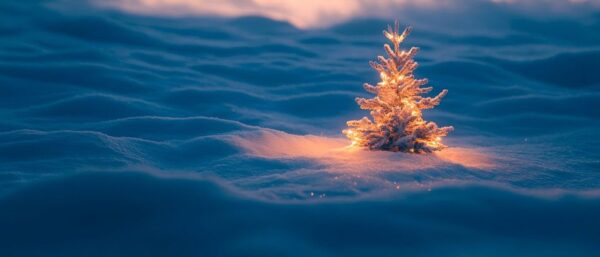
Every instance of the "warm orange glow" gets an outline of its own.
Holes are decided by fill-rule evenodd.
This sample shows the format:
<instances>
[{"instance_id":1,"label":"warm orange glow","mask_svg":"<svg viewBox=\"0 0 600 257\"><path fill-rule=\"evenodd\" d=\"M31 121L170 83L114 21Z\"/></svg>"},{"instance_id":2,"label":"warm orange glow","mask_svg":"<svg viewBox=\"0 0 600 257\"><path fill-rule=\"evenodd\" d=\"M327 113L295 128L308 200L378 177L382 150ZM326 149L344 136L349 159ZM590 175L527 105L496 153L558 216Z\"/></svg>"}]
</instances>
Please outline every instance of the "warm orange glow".
<instances>
[{"instance_id":1,"label":"warm orange glow","mask_svg":"<svg viewBox=\"0 0 600 257\"><path fill-rule=\"evenodd\" d=\"M399 172L408 172L445 166L449 164L462 166L473 169L488 169L497 167L495 156L480 148L449 148L431 155L396 154L391 152L381 151L367 151L349 145L348 139L308 135L303 136L289 134L277 131L268 130L249 135L232 136L231 141L246 151L247 154L268 159L309 159L325 166L329 172L348 172L352 173L388 171ZM346 133L353 134L352 130Z\"/></svg>"},{"instance_id":2,"label":"warm orange glow","mask_svg":"<svg viewBox=\"0 0 600 257\"><path fill-rule=\"evenodd\" d=\"M464 167L483 170L497 168L497 160L494 160L489 153L486 153L486 150L482 148L467 148L451 147L453 148L448 148L443 151L437 152L434 154L441 159L447 162L460 165Z\"/></svg>"},{"instance_id":3,"label":"warm orange glow","mask_svg":"<svg viewBox=\"0 0 600 257\"><path fill-rule=\"evenodd\" d=\"M418 52L418 48L413 47L408 51L400 50L400 44L411 31L410 27L399 33L399 25L397 21L394 27L389 27L383 34L391 41L391 45L385 43L384 48L389 57L378 56L378 61L370 63L371 67L379 73L381 80L374 86L367 83L363 86L366 91L376 95L373 99L357 98L356 100L361 109L369 110L372 118L364 117L359 120L353 120L346 122L350 128L342 131L352 142L352 147L362 147L367 149L415 153L429 153L443 149L446 147L440 140L454 129L450 126L439 127L433 122L424 122L422 115L422 110L432 108L438 105L448 90L444 90L434 97L428 97L422 96L431 91L432 87L421 87L428 83L426 79L416 79L413 72L417 67L417 63L413 60L413 56Z\"/></svg>"},{"instance_id":4,"label":"warm orange glow","mask_svg":"<svg viewBox=\"0 0 600 257\"><path fill-rule=\"evenodd\" d=\"M262 131L258 135L246 136L236 136L233 141L238 145L253 155L266 158L296 158L300 157L309 158L318 158L330 155L333 152L339 151L347 147L348 143L345 139L339 138L332 138L308 135L304 136L294 135L276 131Z\"/></svg>"},{"instance_id":5,"label":"warm orange glow","mask_svg":"<svg viewBox=\"0 0 600 257\"><path fill-rule=\"evenodd\" d=\"M380 72L380 77L383 82L385 82L387 80L387 76L384 72Z\"/></svg>"},{"instance_id":6,"label":"warm orange glow","mask_svg":"<svg viewBox=\"0 0 600 257\"><path fill-rule=\"evenodd\" d=\"M346 132L346 135L350 138L352 143L351 144L350 146L353 147L357 146L357 143L358 137L357 133L350 129L349 128Z\"/></svg>"}]
</instances>

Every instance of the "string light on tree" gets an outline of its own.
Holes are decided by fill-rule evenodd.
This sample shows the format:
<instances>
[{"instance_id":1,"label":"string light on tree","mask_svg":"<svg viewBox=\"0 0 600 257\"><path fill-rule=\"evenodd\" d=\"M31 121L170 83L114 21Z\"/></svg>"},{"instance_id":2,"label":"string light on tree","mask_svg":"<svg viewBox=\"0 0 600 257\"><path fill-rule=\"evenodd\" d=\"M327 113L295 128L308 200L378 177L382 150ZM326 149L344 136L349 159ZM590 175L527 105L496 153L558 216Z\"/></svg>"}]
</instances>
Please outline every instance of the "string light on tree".
<instances>
[{"instance_id":1,"label":"string light on tree","mask_svg":"<svg viewBox=\"0 0 600 257\"><path fill-rule=\"evenodd\" d=\"M367 148L373 150L382 150L398 152L423 153L428 153L446 148L441 139L454 129L450 126L438 127L436 123L425 121L422 116L422 110L432 108L438 105L447 93L446 88L435 97L426 97L420 96L431 91L433 87L421 87L428 83L428 79L416 79L413 74L418 65L413 58L418 51L415 46L406 51L400 49L400 45L411 32L410 26L399 35L399 24L396 20L393 29L389 25L387 30L383 32L385 37L391 41L393 46L385 43L384 48L389 58L378 56L378 62L370 62L371 67L379 72L381 81L374 86L367 83L363 84L365 90L376 95L372 99L359 98L355 99L361 109L370 110L373 121L366 117L359 120L353 120L346 122L349 127L342 132L352 141L352 146Z\"/></svg>"}]
</instances>

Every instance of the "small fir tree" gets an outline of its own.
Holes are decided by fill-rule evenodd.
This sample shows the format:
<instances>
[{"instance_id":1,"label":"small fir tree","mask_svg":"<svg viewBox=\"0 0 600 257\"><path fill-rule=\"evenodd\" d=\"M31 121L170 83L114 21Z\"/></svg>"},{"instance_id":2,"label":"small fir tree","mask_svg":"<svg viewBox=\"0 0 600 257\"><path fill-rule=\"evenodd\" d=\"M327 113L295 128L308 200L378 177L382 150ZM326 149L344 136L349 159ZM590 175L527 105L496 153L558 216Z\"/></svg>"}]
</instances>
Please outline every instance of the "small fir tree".
<instances>
[{"instance_id":1,"label":"small fir tree","mask_svg":"<svg viewBox=\"0 0 600 257\"><path fill-rule=\"evenodd\" d=\"M376 86L365 83L363 88L367 91L376 95L373 99L357 98L356 101L361 109L370 110L373 121L366 117L359 120L347 121L348 128L342 132L352 141L352 145L373 150L382 150L398 152L425 153L440 150L446 147L440 140L454 129L450 126L439 128L434 122L427 122L422 117L422 110L435 107L447 93L446 88L435 97L426 97L420 96L431 91L433 87L421 87L428 83L428 79L415 79L413 72L419 64L412 59L419 49L414 46L407 51L401 50L400 45L412 30L408 26L402 34L398 34L399 24L396 20L393 30L389 25L387 30L383 32L386 38L392 42L393 46L385 44L384 48L389 58L378 56L378 62L370 62L371 67L379 72L381 80Z\"/></svg>"}]
</instances>

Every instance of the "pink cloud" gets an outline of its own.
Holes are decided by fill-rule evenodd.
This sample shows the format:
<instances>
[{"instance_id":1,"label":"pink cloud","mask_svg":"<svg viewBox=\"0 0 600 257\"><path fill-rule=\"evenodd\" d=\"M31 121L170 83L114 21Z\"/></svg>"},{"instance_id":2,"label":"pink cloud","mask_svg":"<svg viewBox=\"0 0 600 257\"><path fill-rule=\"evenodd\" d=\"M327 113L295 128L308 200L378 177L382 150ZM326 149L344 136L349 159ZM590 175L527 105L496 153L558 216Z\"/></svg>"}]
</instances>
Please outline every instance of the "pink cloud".
<instances>
[{"instance_id":1,"label":"pink cloud","mask_svg":"<svg viewBox=\"0 0 600 257\"><path fill-rule=\"evenodd\" d=\"M266 17L276 20L286 21L300 28L306 28L325 27L357 17L378 17L388 19L396 19L405 8L445 9L452 8L462 8L472 2L463 0L300 0L168 0L93 0L97 6L122 10L127 12L166 16L178 16L203 15L229 17L249 16L253 15ZM507 5L532 11L539 9L558 11L569 9L569 7L582 5L600 7L600 2L592 0L571 0L565 1L543 0L484 0L497 5Z\"/></svg>"}]
</instances>

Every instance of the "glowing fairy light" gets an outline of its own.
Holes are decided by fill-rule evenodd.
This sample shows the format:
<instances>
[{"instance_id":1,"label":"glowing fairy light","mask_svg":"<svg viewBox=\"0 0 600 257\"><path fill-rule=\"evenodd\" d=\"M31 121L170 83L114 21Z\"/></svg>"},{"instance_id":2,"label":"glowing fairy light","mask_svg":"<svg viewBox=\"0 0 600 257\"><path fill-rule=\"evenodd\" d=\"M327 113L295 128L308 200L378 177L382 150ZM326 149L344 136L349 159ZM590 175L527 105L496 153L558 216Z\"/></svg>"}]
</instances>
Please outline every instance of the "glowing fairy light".
<instances>
[{"instance_id":1,"label":"glowing fairy light","mask_svg":"<svg viewBox=\"0 0 600 257\"><path fill-rule=\"evenodd\" d=\"M402 34L398 33L399 25L396 21L394 28L389 27L384 33L385 37L392 42L393 48L387 44L383 45L388 57L379 56L377 62L370 62L371 67L379 72L381 81L375 86L365 83L363 88L367 91L376 95L373 99L357 98L356 100L361 109L370 110L373 121L366 117L359 120L353 120L346 122L350 128L342 131L352 142L351 146L362 147L375 150L397 151L415 153L429 153L447 147L441 142L443 137L453 130L451 126L439 127L433 122L423 120L421 110L433 108L438 105L447 92L444 88L436 97L426 97L420 96L431 91L433 87L421 87L428 83L427 79L416 79L413 74L418 65L413 59L414 55L418 52L418 48L413 47L406 51L400 49L400 45L411 31L410 27L406 28Z\"/></svg>"}]
</instances>

